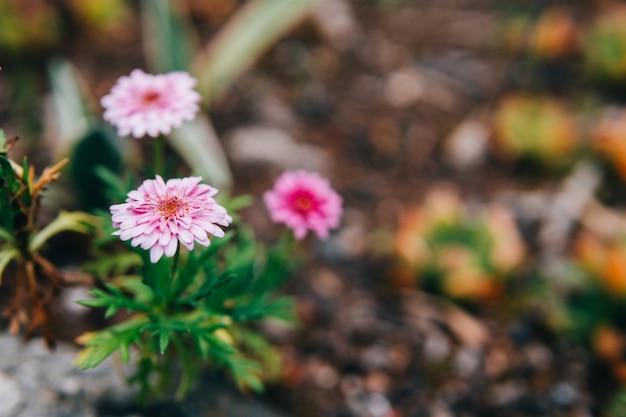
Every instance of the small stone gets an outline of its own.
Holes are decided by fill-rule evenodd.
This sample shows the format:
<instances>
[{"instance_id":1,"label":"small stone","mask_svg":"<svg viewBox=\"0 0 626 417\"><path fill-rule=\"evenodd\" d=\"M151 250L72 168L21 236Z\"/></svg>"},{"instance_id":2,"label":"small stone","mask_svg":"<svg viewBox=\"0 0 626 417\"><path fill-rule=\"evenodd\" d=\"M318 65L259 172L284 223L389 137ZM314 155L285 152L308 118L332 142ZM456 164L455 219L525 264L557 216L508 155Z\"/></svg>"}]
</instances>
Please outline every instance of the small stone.
<instances>
[{"instance_id":1,"label":"small stone","mask_svg":"<svg viewBox=\"0 0 626 417\"><path fill-rule=\"evenodd\" d=\"M576 399L578 394L576 389L573 385L569 383L564 382L555 386L551 391L550 395L553 400L562 406L569 406L573 404Z\"/></svg>"},{"instance_id":2,"label":"small stone","mask_svg":"<svg viewBox=\"0 0 626 417\"><path fill-rule=\"evenodd\" d=\"M389 401L385 396L380 394L374 393L369 396L366 402L369 413L374 417L382 417L389 416L393 410Z\"/></svg>"},{"instance_id":3,"label":"small stone","mask_svg":"<svg viewBox=\"0 0 626 417\"><path fill-rule=\"evenodd\" d=\"M431 362L438 362L448 357L451 351L451 347L449 339L442 333L438 331L432 331L428 336L425 342L423 347L424 353L425 358Z\"/></svg>"},{"instance_id":4,"label":"small stone","mask_svg":"<svg viewBox=\"0 0 626 417\"><path fill-rule=\"evenodd\" d=\"M475 373L478 370L482 360L482 354L481 350L475 348L467 347L462 347L456 355L455 360L455 364L458 374L463 377L468 377Z\"/></svg>"},{"instance_id":5,"label":"small stone","mask_svg":"<svg viewBox=\"0 0 626 417\"><path fill-rule=\"evenodd\" d=\"M322 34L329 42L333 47L340 51L343 51L351 47L357 40L361 32L350 3L345 0L325 0L320 2L313 10L312 17L316 25Z\"/></svg>"},{"instance_id":6,"label":"small stone","mask_svg":"<svg viewBox=\"0 0 626 417\"><path fill-rule=\"evenodd\" d=\"M521 397L525 391L525 386L521 383L517 381L509 381L493 387L490 391L490 401L492 405L498 406L502 406L506 404L509 404Z\"/></svg>"},{"instance_id":7,"label":"small stone","mask_svg":"<svg viewBox=\"0 0 626 417\"><path fill-rule=\"evenodd\" d=\"M552 352L548 348L543 345L539 344L533 344L525 348L524 351L527 361L535 368L540 370L549 369L551 365L552 359Z\"/></svg>"},{"instance_id":8,"label":"small stone","mask_svg":"<svg viewBox=\"0 0 626 417\"><path fill-rule=\"evenodd\" d=\"M305 169L323 173L327 171L330 160L329 156L322 150L311 145L297 143L287 131L279 129L261 126L250 126L252 127L239 128L230 133L227 145L231 157L238 163L264 163L271 164L281 169Z\"/></svg>"},{"instance_id":9,"label":"small stone","mask_svg":"<svg viewBox=\"0 0 626 417\"><path fill-rule=\"evenodd\" d=\"M56 389L58 393L64 396L73 396L77 394L81 391L83 382L80 378L72 376L68 376L59 380L56 385Z\"/></svg>"},{"instance_id":10,"label":"small stone","mask_svg":"<svg viewBox=\"0 0 626 417\"><path fill-rule=\"evenodd\" d=\"M0 417L14 417L23 404L23 396L22 391L17 381L5 373L0 371Z\"/></svg>"},{"instance_id":11,"label":"small stone","mask_svg":"<svg viewBox=\"0 0 626 417\"><path fill-rule=\"evenodd\" d=\"M465 169L474 168L480 165L485 160L490 130L486 124L477 120L470 119L464 121L452 131L446 140L445 145L445 156L450 163L457 169Z\"/></svg>"},{"instance_id":12,"label":"small stone","mask_svg":"<svg viewBox=\"0 0 626 417\"><path fill-rule=\"evenodd\" d=\"M334 368L327 364L322 364L316 371L314 375L314 380L316 384L320 387L324 389L332 389L336 387L339 382L339 374Z\"/></svg>"},{"instance_id":13,"label":"small stone","mask_svg":"<svg viewBox=\"0 0 626 417\"><path fill-rule=\"evenodd\" d=\"M385 81L385 96L387 100L392 106L400 108L406 107L419 101L424 95L426 87L424 78L418 71L411 68L402 68L390 74Z\"/></svg>"}]
</instances>

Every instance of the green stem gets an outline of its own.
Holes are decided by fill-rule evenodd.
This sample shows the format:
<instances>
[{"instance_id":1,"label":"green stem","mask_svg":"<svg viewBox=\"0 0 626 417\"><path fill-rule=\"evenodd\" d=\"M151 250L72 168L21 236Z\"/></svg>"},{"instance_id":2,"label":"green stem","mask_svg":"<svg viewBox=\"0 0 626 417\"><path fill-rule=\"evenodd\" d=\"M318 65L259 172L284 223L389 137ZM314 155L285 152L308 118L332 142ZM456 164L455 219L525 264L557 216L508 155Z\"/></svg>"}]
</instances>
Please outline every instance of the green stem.
<instances>
[{"instance_id":1,"label":"green stem","mask_svg":"<svg viewBox=\"0 0 626 417\"><path fill-rule=\"evenodd\" d=\"M165 175L164 169L165 169L164 163L165 143L164 136L160 135L155 138L154 144L153 154L154 160L154 168L155 174Z\"/></svg>"},{"instance_id":2,"label":"green stem","mask_svg":"<svg viewBox=\"0 0 626 417\"><path fill-rule=\"evenodd\" d=\"M174 333L171 338L172 342L179 353L177 355L181 362L181 370L182 374L178 388L175 394L175 398L179 401L183 399L191 386L194 379L194 371L189 360L189 354L185 350L182 342L179 338L178 334Z\"/></svg>"},{"instance_id":3,"label":"green stem","mask_svg":"<svg viewBox=\"0 0 626 417\"><path fill-rule=\"evenodd\" d=\"M180 242L181 241L177 242L177 247L171 266L171 272L170 276L172 283L175 279L177 270L179 262L180 250Z\"/></svg>"}]
</instances>

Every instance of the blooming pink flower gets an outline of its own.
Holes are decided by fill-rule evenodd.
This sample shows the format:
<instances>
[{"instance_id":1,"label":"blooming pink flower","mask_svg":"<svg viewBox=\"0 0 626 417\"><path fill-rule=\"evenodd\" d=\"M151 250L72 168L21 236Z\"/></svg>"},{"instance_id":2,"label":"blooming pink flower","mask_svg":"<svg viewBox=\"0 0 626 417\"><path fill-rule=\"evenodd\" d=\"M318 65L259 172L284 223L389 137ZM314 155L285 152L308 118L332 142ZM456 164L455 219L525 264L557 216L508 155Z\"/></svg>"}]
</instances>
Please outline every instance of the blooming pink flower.
<instances>
[{"instance_id":1,"label":"blooming pink flower","mask_svg":"<svg viewBox=\"0 0 626 417\"><path fill-rule=\"evenodd\" d=\"M162 134L169 134L172 128L178 127L186 120L193 120L199 109L198 103L202 97L193 88L196 83L195 79L185 72L174 72L167 74L152 75L144 73L141 69L134 69L129 76L122 76L113 87L110 93L101 99L101 104L105 108L104 119L117 127L119 136L133 135L136 139L147 135L155 137Z\"/></svg>"},{"instance_id":2,"label":"blooming pink flower","mask_svg":"<svg viewBox=\"0 0 626 417\"><path fill-rule=\"evenodd\" d=\"M232 221L225 208L221 206L212 198L219 190L204 184L199 184L201 177L190 177L179 179L171 179L165 182L158 174L154 180L145 180L137 190L129 192L125 203L111 206L113 227L121 229L113 233L125 241L131 239L131 245L150 250L151 262L156 263L164 254L168 257L173 257L178 247L178 242L191 251L194 247L194 240L205 247L210 244L208 234L224 238L224 231L217 225L228 226Z\"/></svg>"},{"instance_id":3,"label":"blooming pink flower","mask_svg":"<svg viewBox=\"0 0 626 417\"><path fill-rule=\"evenodd\" d=\"M286 224L286 226L292 229L296 238L301 240L309 230L313 231L318 237L323 239L328 236L329 230L338 226L342 212L342 199L331 187L328 180L315 173L304 171L289 171L283 173L276 181L273 189L264 193L264 200L273 221Z\"/></svg>"}]
</instances>

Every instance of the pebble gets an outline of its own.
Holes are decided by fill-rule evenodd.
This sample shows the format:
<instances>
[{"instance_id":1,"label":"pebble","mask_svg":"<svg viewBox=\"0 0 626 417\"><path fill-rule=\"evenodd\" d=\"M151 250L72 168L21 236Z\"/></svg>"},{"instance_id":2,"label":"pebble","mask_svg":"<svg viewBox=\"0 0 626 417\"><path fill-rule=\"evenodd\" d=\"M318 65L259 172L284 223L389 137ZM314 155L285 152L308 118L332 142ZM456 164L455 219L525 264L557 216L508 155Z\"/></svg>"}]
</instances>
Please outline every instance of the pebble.
<instances>
[{"instance_id":1,"label":"pebble","mask_svg":"<svg viewBox=\"0 0 626 417\"><path fill-rule=\"evenodd\" d=\"M15 379L3 372L0 372L0 403L3 407L0 407L0 417L14 417L23 404L23 397L22 390Z\"/></svg>"},{"instance_id":2,"label":"pebble","mask_svg":"<svg viewBox=\"0 0 626 417\"><path fill-rule=\"evenodd\" d=\"M562 406L570 406L574 403L577 398L578 393L575 387L570 383L564 382L555 386L551 391L550 395L553 400Z\"/></svg>"},{"instance_id":3,"label":"pebble","mask_svg":"<svg viewBox=\"0 0 626 417\"><path fill-rule=\"evenodd\" d=\"M464 377L468 377L478 371L482 362L482 350L475 348L464 346L459 349L455 357L455 366L457 371L460 376Z\"/></svg>"},{"instance_id":4,"label":"pebble","mask_svg":"<svg viewBox=\"0 0 626 417\"><path fill-rule=\"evenodd\" d=\"M324 173L328 171L331 158L321 149L308 144L299 143L285 130L257 125L253 126L238 128L228 134L229 138L227 142L228 153L235 162L243 164L254 163L269 164L281 169L304 169Z\"/></svg>"},{"instance_id":5,"label":"pebble","mask_svg":"<svg viewBox=\"0 0 626 417\"><path fill-rule=\"evenodd\" d=\"M0 334L0 369L0 417L64 417L71 416L92 417L98 415L95 406L97 399L108 393L113 393L120 398L130 398L132 393L116 373L111 361L107 360L94 370L81 371L72 365L77 352L74 346L60 342L54 351L49 351L41 339L34 339L25 343L10 334Z\"/></svg>"},{"instance_id":6,"label":"pebble","mask_svg":"<svg viewBox=\"0 0 626 417\"><path fill-rule=\"evenodd\" d=\"M445 142L445 157L454 167L460 170L476 168L483 163L486 158L488 141L490 134L490 130L486 124L478 120L470 119L464 121L454 129Z\"/></svg>"}]
</instances>

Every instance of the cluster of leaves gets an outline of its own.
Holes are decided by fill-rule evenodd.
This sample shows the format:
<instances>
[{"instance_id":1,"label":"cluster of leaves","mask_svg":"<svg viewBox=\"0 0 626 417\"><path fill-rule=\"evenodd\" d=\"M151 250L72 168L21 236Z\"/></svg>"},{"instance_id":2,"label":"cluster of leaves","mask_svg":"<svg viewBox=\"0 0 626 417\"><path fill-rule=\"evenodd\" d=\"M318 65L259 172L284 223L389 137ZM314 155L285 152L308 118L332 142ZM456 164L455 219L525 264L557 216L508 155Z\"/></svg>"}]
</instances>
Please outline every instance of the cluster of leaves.
<instances>
[{"instance_id":1,"label":"cluster of leaves","mask_svg":"<svg viewBox=\"0 0 626 417\"><path fill-rule=\"evenodd\" d=\"M555 5L530 12L515 13L506 26L504 41L515 53L509 54L512 69L510 83L514 91L505 94L497 104L493 117L494 144L499 155L506 158L538 163L539 168L565 173L576 161L597 159L602 163L609 161L609 170L615 169L624 180L624 162L626 153L624 146L623 102L626 92L626 68L623 57L626 46L626 8L619 2L607 2L606 6L587 10L584 5Z\"/></svg>"},{"instance_id":2,"label":"cluster of leaves","mask_svg":"<svg viewBox=\"0 0 626 417\"><path fill-rule=\"evenodd\" d=\"M137 355L135 373L130 380L138 385L144 398L157 392L170 393L175 384L178 399L183 396L206 362L226 369L240 386L259 390L278 357L265 337L255 330L256 323L269 319L291 320L292 303L289 299L276 296L276 290L294 267L289 240L282 240L270 249L256 242L252 234L242 227L230 231L227 240L215 239L207 250L178 253L174 259L163 259L153 266L143 250L128 246L129 250L117 252L109 248L121 245L118 238L110 239L110 216L106 213L99 224L103 235L93 241L100 249L94 262L85 269L101 281L92 298L82 303L87 306L106 309L105 316L116 323L108 328L86 334L78 340L86 345L77 360L82 368L91 368L118 350L125 362ZM138 7L143 35L147 70L154 73L188 69L199 81L198 89L207 105L215 104L237 77L253 64L269 46L310 12L316 0L253 0L242 6L214 40L205 46L201 45L188 9L170 0L141 0ZM84 209L104 208L110 201L121 201L131 187L117 184L111 197L105 186L115 182L124 162L123 143L100 124L89 105L91 98L85 90L78 73L69 63L61 59L47 64L58 136L51 154L72 154L73 191ZM57 219L40 231L36 226L40 188L56 177L64 162L46 170L38 183L27 163L20 165L6 159L0 165L3 184L2 219L0 265L3 269L13 260L18 261L17 283L28 284L10 297L17 311L9 313L21 318L24 306L50 298L39 284L36 289L30 284L39 280L39 271L53 271L55 279L50 295L54 294L62 276L36 252L49 237L63 230L86 231L86 223L96 224L93 218L81 213L61 213ZM10 50L25 70L12 75L11 83L23 98L25 88L37 84L28 76L32 71L29 50L65 42L66 16L114 39L128 30L117 30L129 16L130 8L122 1L94 1L85 6L82 1L66 0L63 15L58 15L57 3L33 8L34 19L43 24L36 29L37 37L30 37L31 31L0 31L0 49ZM186 123L165 139L195 174L224 191L233 184L227 162L208 117L201 114L192 122ZM0 20L22 21L21 9L12 6L0 7L7 12ZM31 116L37 93L33 90L25 104L15 112ZM158 171L158 167L144 167L144 173ZM171 165L167 172L176 171Z\"/></svg>"},{"instance_id":3,"label":"cluster of leaves","mask_svg":"<svg viewBox=\"0 0 626 417\"><path fill-rule=\"evenodd\" d=\"M49 238L61 232L70 231L88 233L95 222L94 218L84 213L61 212L54 220L43 228L38 227L37 221L41 205L40 201L42 192L48 184L59 178L61 168L69 161L65 159L54 165L46 168L37 179L34 170L25 157L21 165L8 158L8 154L18 138L6 139L4 134L0 129L0 180L2 184L0 188L0 279L11 262L14 262L16 267L14 279L7 284L11 293L11 298L3 313L9 318L11 331L16 334L24 326L27 338L36 330L41 329L49 346L54 342L54 336L49 324L48 303L59 287L63 279L62 275L39 251Z\"/></svg>"},{"instance_id":4,"label":"cluster of leaves","mask_svg":"<svg viewBox=\"0 0 626 417\"><path fill-rule=\"evenodd\" d=\"M148 251L127 245L128 250L109 256L101 256L87 267L90 271L108 276L122 273L92 292L93 298L80 301L85 306L106 309L105 318L118 317L122 321L105 329L83 335L78 340L86 346L76 360L82 369L94 367L117 350L125 363L130 360L132 346L137 366L128 382L139 385L140 398L145 400L154 395L168 395L177 384L175 395L180 400L193 385L205 364L225 370L240 388L260 391L263 387L263 380L272 374L279 356L266 338L254 330L255 324L270 319L292 323L294 319L292 299L278 295L276 290L291 274L296 265L291 255L292 239L286 237L269 249L257 242L251 232L241 227L230 231L224 239L213 239L209 247L202 250L178 252L174 258L163 258L156 264L150 263Z\"/></svg>"},{"instance_id":5,"label":"cluster of leaves","mask_svg":"<svg viewBox=\"0 0 626 417\"><path fill-rule=\"evenodd\" d=\"M398 278L407 277L412 286L416 281L424 290L471 304L499 298L506 287L507 279L524 260L525 249L511 216L503 207L495 206L474 215L465 212L458 194L451 189L435 189L426 197L422 206L414 208L405 218L396 236L396 249L402 260Z\"/></svg>"},{"instance_id":6,"label":"cluster of leaves","mask_svg":"<svg viewBox=\"0 0 626 417\"><path fill-rule=\"evenodd\" d=\"M626 269L626 240L622 230L611 238L601 237L582 230L574 242L572 259L564 265L560 273L550 275L538 293L538 299L551 327L568 336L580 345L585 347L606 364L617 380L626 383L626 362L623 357L626 350L626 327L623 318L626 313L626 281L624 273Z\"/></svg>"}]
</instances>

